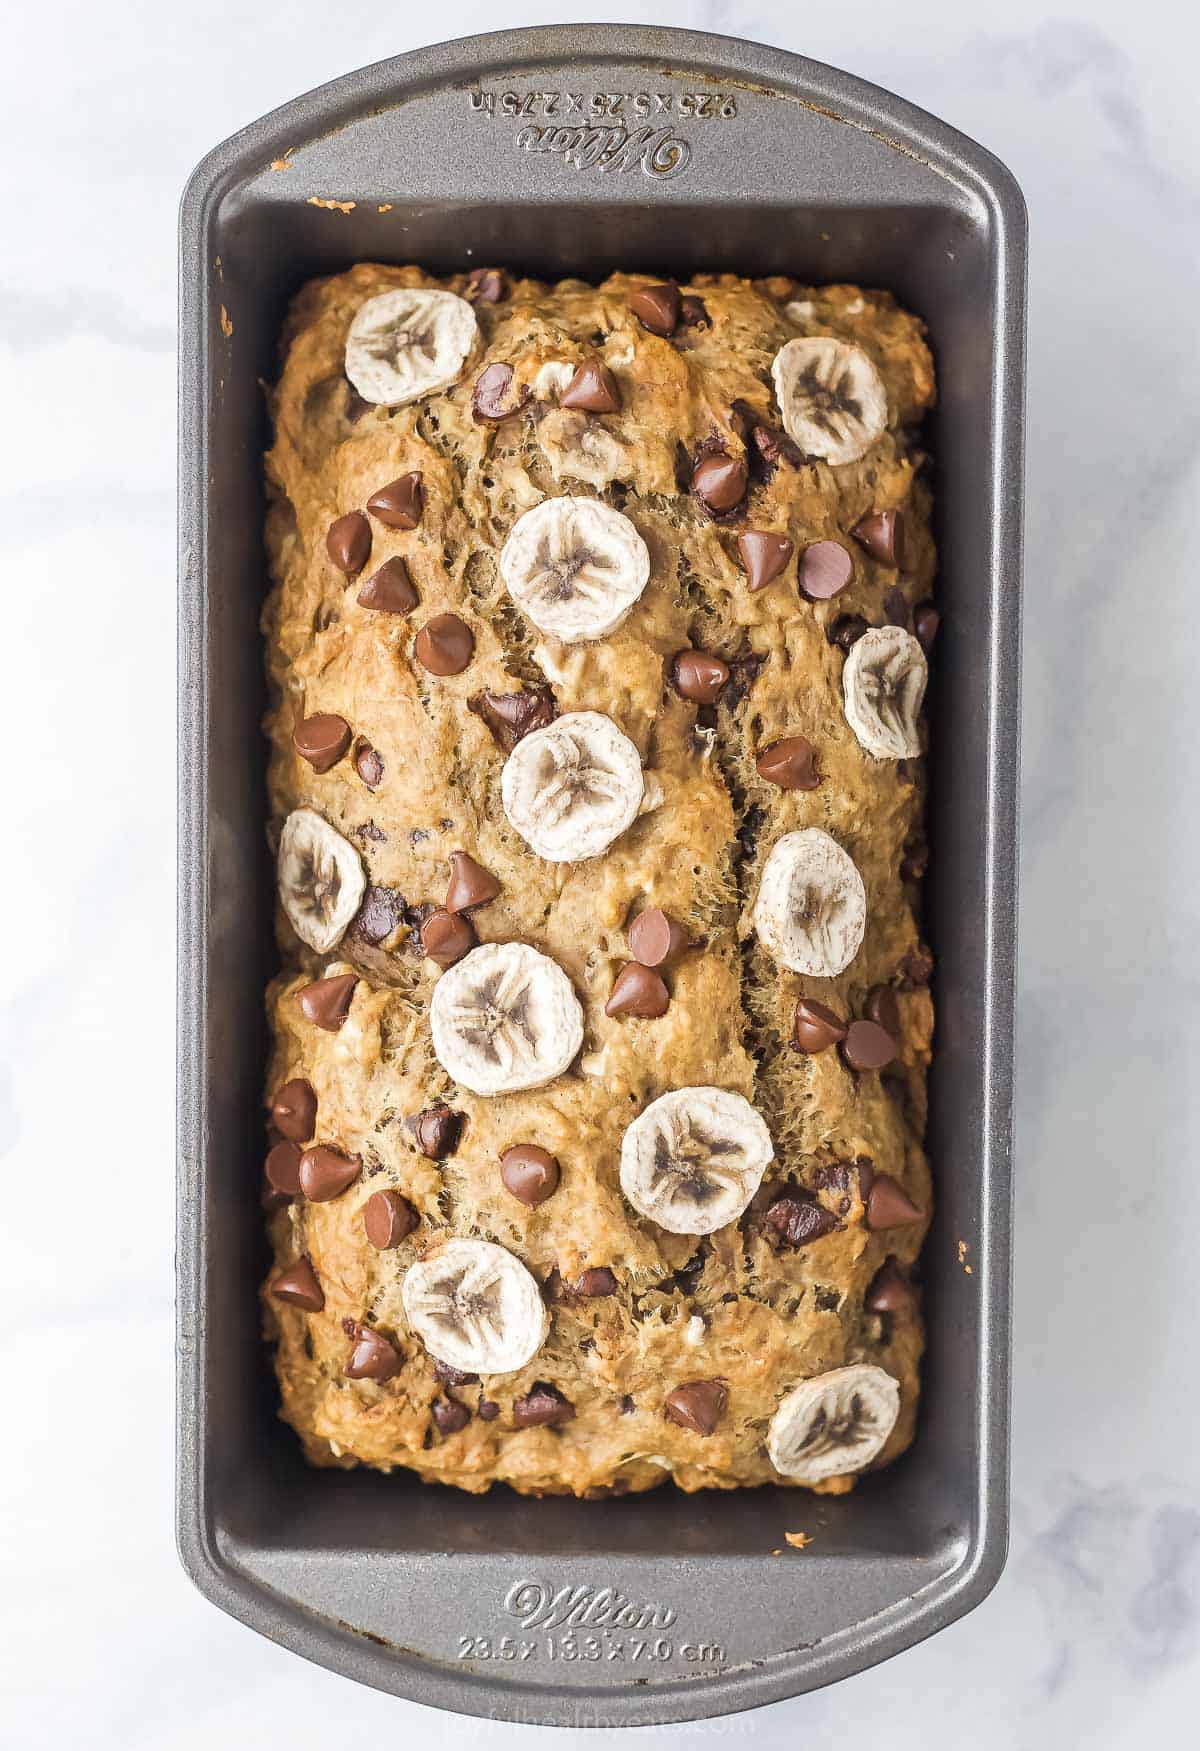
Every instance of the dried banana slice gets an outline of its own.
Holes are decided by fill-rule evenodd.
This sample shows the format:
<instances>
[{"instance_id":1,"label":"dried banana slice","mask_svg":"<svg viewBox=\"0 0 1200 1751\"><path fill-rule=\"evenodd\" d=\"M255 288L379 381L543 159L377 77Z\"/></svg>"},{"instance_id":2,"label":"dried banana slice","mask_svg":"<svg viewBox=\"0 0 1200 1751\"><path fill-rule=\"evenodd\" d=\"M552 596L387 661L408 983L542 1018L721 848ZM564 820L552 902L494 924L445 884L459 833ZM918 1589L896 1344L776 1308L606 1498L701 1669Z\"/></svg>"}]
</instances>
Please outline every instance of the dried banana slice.
<instances>
[{"instance_id":1,"label":"dried banana slice","mask_svg":"<svg viewBox=\"0 0 1200 1751\"><path fill-rule=\"evenodd\" d=\"M753 914L754 927L762 945L781 966L805 975L831 977L841 973L856 956L865 933L866 899L863 881L850 855L820 828L808 828L783 835L773 846L765 864Z\"/></svg>"},{"instance_id":2,"label":"dried banana slice","mask_svg":"<svg viewBox=\"0 0 1200 1751\"><path fill-rule=\"evenodd\" d=\"M594 498L562 496L547 499L522 515L513 526L499 557L500 572L509 594L538 629L568 644L604 637L620 625L640 597L650 576L650 558L645 542L629 518Z\"/></svg>"},{"instance_id":3,"label":"dried banana slice","mask_svg":"<svg viewBox=\"0 0 1200 1751\"><path fill-rule=\"evenodd\" d=\"M776 396L787 435L808 455L820 457L836 466L860 459L882 435L887 426L888 408L885 386L869 356L857 346L826 336L788 340L775 356L772 367Z\"/></svg>"},{"instance_id":4,"label":"dried banana slice","mask_svg":"<svg viewBox=\"0 0 1200 1751\"><path fill-rule=\"evenodd\" d=\"M803 1381L790 1389L779 1403L768 1428L767 1447L771 1463L779 1474L809 1484L862 1469L878 1456L895 1426L900 1406L900 1389L894 1378L874 1364L852 1364Z\"/></svg>"},{"instance_id":5,"label":"dried banana slice","mask_svg":"<svg viewBox=\"0 0 1200 1751\"><path fill-rule=\"evenodd\" d=\"M762 1117L750 1103L736 1093L713 1087L692 1087L670 1092L654 1100L626 1129L621 1146L620 1179L622 1191L633 1208L671 1233L705 1235L737 1219L755 1194L774 1152L770 1134Z\"/></svg>"},{"instance_id":6,"label":"dried banana slice","mask_svg":"<svg viewBox=\"0 0 1200 1751\"><path fill-rule=\"evenodd\" d=\"M289 814L282 831L277 862L278 890L284 910L297 935L313 950L324 953L336 946L359 909L366 887L366 874L357 850L316 811L304 807Z\"/></svg>"},{"instance_id":7,"label":"dried banana slice","mask_svg":"<svg viewBox=\"0 0 1200 1751\"><path fill-rule=\"evenodd\" d=\"M492 1095L543 1086L564 1072L582 1047L584 1015L568 977L554 960L523 943L480 945L444 973L437 983L429 1006L434 1052L450 1078L478 1095Z\"/></svg>"},{"instance_id":8,"label":"dried banana slice","mask_svg":"<svg viewBox=\"0 0 1200 1751\"><path fill-rule=\"evenodd\" d=\"M578 862L601 854L630 824L640 811L645 785L638 750L610 718L602 713L587 711L566 714L523 737L509 755L502 773L502 803L509 822L537 855L550 862Z\"/></svg>"},{"instance_id":9,"label":"dried banana slice","mask_svg":"<svg viewBox=\"0 0 1200 1751\"><path fill-rule=\"evenodd\" d=\"M477 322L471 305L456 295L442 290L403 288L371 298L360 307L351 324L346 344L345 371L353 387L365 401L398 407L457 383L477 339Z\"/></svg>"},{"instance_id":10,"label":"dried banana slice","mask_svg":"<svg viewBox=\"0 0 1200 1751\"><path fill-rule=\"evenodd\" d=\"M407 1321L436 1360L465 1372L490 1375L514 1373L524 1367L542 1347L549 1330L549 1317L536 1281L524 1264L504 1248L489 1241L450 1238L435 1252L409 1267L402 1282L401 1297Z\"/></svg>"},{"instance_id":11,"label":"dried banana slice","mask_svg":"<svg viewBox=\"0 0 1200 1751\"><path fill-rule=\"evenodd\" d=\"M851 648L843 668L844 714L862 748L879 758L896 760L921 754L918 720L927 684L928 670L925 654L918 640L903 628L890 625L866 631Z\"/></svg>"}]
</instances>

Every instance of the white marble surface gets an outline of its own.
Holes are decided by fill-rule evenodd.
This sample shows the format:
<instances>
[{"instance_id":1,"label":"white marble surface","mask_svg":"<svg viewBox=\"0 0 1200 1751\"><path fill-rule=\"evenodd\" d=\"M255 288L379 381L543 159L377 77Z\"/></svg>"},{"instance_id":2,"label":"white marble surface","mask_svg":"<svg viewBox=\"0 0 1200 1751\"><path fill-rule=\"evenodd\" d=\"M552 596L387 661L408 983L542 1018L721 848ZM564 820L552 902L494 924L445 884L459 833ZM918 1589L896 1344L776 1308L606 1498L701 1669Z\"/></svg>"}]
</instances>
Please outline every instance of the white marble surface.
<instances>
[{"instance_id":1,"label":"white marble surface","mask_svg":"<svg viewBox=\"0 0 1200 1751\"><path fill-rule=\"evenodd\" d=\"M1197 693L1200 122L1193 91L1200 30L1179 4L1017 0L973 13L958 0L860 0L852 7L728 3L441 5L434 10L361 4L45 0L6 11L1 65L0 476L5 724L4 979L0 987L0 1338L5 1397L0 1477L6 1508L0 1610L0 1744L21 1750L196 1751L261 1743L308 1751L354 1742L527 1745L551 1731L469 1723L358 1689L269 1645L202 1602L176 1565L171 1526L174 219L185 173L209 145L298 90L431 37L557 17L634 16L762 38L856 70L938 112L997 150L1022 180L1033 213L1013 1551L1005 1579L980 1611L927 1644L835 1690L708 1726L644 1731L665 1747L752 1734L766 1747L838 1744L1007 1751L1193 1743L1200 1690L1200 1416L1196 1415L1197 1043Z\"/></svg>"}]
</instances>

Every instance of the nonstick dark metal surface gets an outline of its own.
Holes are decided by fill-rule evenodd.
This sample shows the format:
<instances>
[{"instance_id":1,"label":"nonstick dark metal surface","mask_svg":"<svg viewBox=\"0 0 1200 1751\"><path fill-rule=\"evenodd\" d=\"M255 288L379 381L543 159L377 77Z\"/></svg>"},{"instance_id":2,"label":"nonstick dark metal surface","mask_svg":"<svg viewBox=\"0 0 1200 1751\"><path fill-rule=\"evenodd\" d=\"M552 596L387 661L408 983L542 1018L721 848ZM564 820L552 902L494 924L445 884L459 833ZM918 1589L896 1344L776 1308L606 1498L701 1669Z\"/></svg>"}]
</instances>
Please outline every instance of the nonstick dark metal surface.
<instances>
[{"instance_id":1,"label":"nonstick dark metal surface","mask_svg":"<svg viewBox=\"0 0 1200 1751\"><path fill-rule=\"evenodd\" d=\"M307 1657L377 1687L441 1707L524 1722L640 1724L711 1716L809 1690L890 1656L973 1608L997 1580L1006 1551L1011 1099L1015 905L1025 217L1012 176L983 149L894 97L821 65L742 41L655 28L572 27L509 32L436 46L347 76L265 118L213 151L188 182L181 217L179 1286L178 1525L183 1562L201 1590L223 1609ZM259 1206L265 1030L261 991L272 970L272 876L264 838L262 451L268 436L260 381L273 378L286 302L306 278L365 259L420 262L435 271L502 262L539 275L598 277L617 267L677 274L718 269L887 287L930 324L941 399L932 425L943 616L930 703L933 745L927 934L936 955L938 1020L930 1137L939 1211L923 1259L929 1346L919 1439L903 1461L839 1499L780 1489L590 1502L469 1496L401 1476L309 1471L275 1412L275 1388L260 1341L256 1289L266 1259ZM798 1529L812 1537L802 1554L784 1543Z\"/></svg>"}]
</instances>

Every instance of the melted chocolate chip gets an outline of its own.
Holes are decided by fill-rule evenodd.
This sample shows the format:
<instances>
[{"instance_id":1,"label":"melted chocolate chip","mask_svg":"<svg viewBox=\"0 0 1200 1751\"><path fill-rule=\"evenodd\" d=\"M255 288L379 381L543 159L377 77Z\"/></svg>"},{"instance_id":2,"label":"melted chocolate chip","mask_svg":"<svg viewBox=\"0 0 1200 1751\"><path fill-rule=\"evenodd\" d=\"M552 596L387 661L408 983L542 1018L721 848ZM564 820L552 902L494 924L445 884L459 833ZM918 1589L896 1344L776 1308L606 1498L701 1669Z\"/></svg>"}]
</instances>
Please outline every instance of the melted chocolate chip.
<instances>
[{"instance_id":1,"label":"melted chocolate chip","mask_svg":"<svg viewBox=\"0 0 1200 1751\"><path fill-rule=\"evenodd\" d=\"M928 986L934 970L934 959L929 950L922 946L902 956L899 969L901 975L899 988L903 991L910 991Z\"/></svg>"},{"instance_id":2,"label":"melted chocolate chip","mask_svg":"<svg viewBox=\"0 0 1200 1751\"><path fill-rule=\"evenodd\" d=\"M896 1041L888 1031L872 1020L860 1019L850 1023L841 1047L843 1058L852 1069L860 1072L880 1070L893 1061L896 1054Z\"/></svg>"},{"instance_id":3,"label":"melted chocolate chip","mask_svg":"<svg viewBox=\"0 0 1200 1751\"><path fill-rule=\"evenodd\" d=\"M820 1204L799 1190L790 1190L775 1200L766 1211L763 1220L776 1234L781 1245L797 1248L809 1245L839 1227L837 1218Z\"/></svg>"},{"instance_id":4,"label":"melted chocolate chip","mask_svg":"<svg viewBox=\"0 0 1200 1751\"><path fill-rule=\"evenodd\" d=\"M892 1176L885 1174L873 1175L866 1197L866 1225L870 1231L885 1230L922 1221L923 1214L908 1197L904 1190Z\"/></svg>"},{"instance_id":5,"label":"melted chocolate chip","mask_svg":"<svg viewBox=\"0 0 1200 1751\"><path fill-rule=\"evenodd\" d=\"M353 761L356 772L363 783L371 790L377 789L382 782L384 774L384 763L380 754L373 746L361 738L355 745Z\"/></svg>"},{"instance_id":6,"label":"melted chocolate chip","mask_svg":"<svg viewBox=\"0 0 1200 1751\"><path fill-rule=\"evenodd\" d=\"M731 511L744 499L748 484L748 473L745 461L722 452L714 452L701 457L693 469L691 483L692 491L711 512L722 515Z\"/></svg>"},{"instance_id":7,"label":"melted chocolate chip","mask_svg":"<svg viewBox=\"0 0 1200 1751\"><path fill-rule=\"evenodd\" d=\"M361 1161L325 1145L315 1145L304 1151L299 1163L298 1176L301 1191L310 1202L318 1203L330 1201L345 1192L358 1178L361 1172Z\"/></svg>"},{"instance_id":8,"label":"melted chocolate chip","mask_svg":"<svg viewBox=\"0 0 1200 1751\"><path fill-rule=\"evenodd\" d=\"M857 615L839 615L828 624L826 635L829 643L837 646L847 653L869 628L865 619Z\"/></svg>"},{"instance_id":9,"label":"melted chocolate chip","mask_svg":"<svg viewBox=\"0 0 1200 1751\"><path fill-rule=\"evenodd\" d=\"M655 968L666 964L684 951L688 945L688 938L681 925L658 908L648 908L636 916L628 928L629 947L635 961L647 968Z\"/></svg>"},{"instance_id":10,"label":"melted chocolate chip","mask_svg":"<svg viewBox=\"0 0 1200 1751\"><path fill-rule=\"evenodd\" d=\"M684 294L680 301L679 324L685 327L707 328L711 327L711 319L703 300L694 294Z\"/></svg>"},{"instance_id":11,"label":"melted chocolate chip","mask_svg":"<svg viewBox=\"0 0 1200 1751\"><path fill-rule=\"evenodd\" d=\"M541 1426L559 1426L573 1419L576 1413L569 1401L553 1386L544 1382L537 1382L530 1393L514 1402L512 1414L514 1426L519 1429Z\"/></svg>"},{"instance_id":12,"label":"melted chocolate chip","mask_svg":"<svg viewBox=\"0 0 1200 1751\"><path fill-rule=\"evenodd\" d=\"M386 886L370 885L367 889L353 925L353 935L374 947L387 941L405 922L406 907L405 900L398 890Z\"/></svg>"},{"instance_id":13,"label":"melted chocolate chip","mask_svg":"<svg viewBox=\"0 0 1200 1751\"><path fill-rule=\"evenodd\" d=\"M833 598L851 583L854 573L853 561L847 549L837 541L823 540L811 544L802 552L799 568L799 583L802 593L811 600L823 601Z\"/></svg>"},{"instance_id":14,"label":"melted chocolate chip","mask_svg":"<svg viewBox=\"0 0 1200 1751\"><path fill-rule=\"evenodd\" d=\"M366 564L371 552L371 529L367 517L360 511L354 511L335 519L327 531L326 546L329 557L335 566L348 577L355 577Z\"/></svg>"},{"instance_id":15,"label":"melted chocolate chip","mask_svg":"<svg viewBox=\"0 0 1200 1751\"><path fill-rule=\"evenodd\" d=\"M317 1107L317 1098L311 1082L303 1078L294 1078L284 1083L273 1096L269 1108L271 1121L283 1137L295 1143L305 1143L314 1136Z\"/></svg>"},{"instance_id":16,"label":"melted chocolate chip","mask_svg":"<svg viewBox=\"0 0 1200 1751\"><path fill-rule=\"evenodd\" d=\"M355 988L358 982L357 975L351 973L331 976L311 983L299 992L298 999L301 1010L308 1021L327 1031L338 1031L348 1017Z\"/></svg>"},{"instance_id":17,"label":"melted chocolate chip","mask_svg":"<svg viewBox=\"0 0 1200 1751\"><path fill-rule=\"evenodd\" d=\"M605 1006L605 1014L610 1017L628 1016L647 1019L658 1018L665 1014L670 1002L669 992L661 976L655 970L632 960L622 967L614 981L610 996Z\"/></svg>"},{"instance_id":18,"label":"melted chocolate chip","mask_svg":"<svg viewBox=\"0 0 1200 1751\"><path fill-rule=\"evenodd\" d=\"M369 1243L378 1250L391 1250L400 1244L418 1225L419 1217L411 1203L396 1190L383 1190L373 1194L363 1207L363 1225Z\"/></svg>"},{"instance_id":19,"label":"melted chocolate chip","mask_svg":"<svg viewBox=\"0 0 1200 1751\"><path fill-rule=\"evenodd\" d=\"M345 719L338 714L318 713L301 719L293 734L292 741L295 752L310 765L315 773L324 774L342 759L350 746L351 730Z\"/></svg>"},{"instance_id":20,"label":"melted chocolate chip","mask_svg":"<svg viewBox=\"0 0 1200 1751\"><path fill-rule=\"evenodd\" d=\"M412 1133L420 1152L430 1159L442 1160L453 1154L457 1148L464 1123L464 1115L452 1109L443 1101L407 1118L406 1124Z\"/></svg>"},{"instance_id":21,"label":"melted chocolate chip","mask_svg":"<svg viewBox=\"0 0 1200 1751\"><path fill-rule=\"evenodd\" d=\"M301 1151L296 1141L286 1140L275 1144L268 1152L264 1169L267 1182L272 1191L285 1200L298 1195L300 1191L299 1170L301 1158Z\"/></svg>"},{"instance_id":22,"label":"melted chocolate chip","mask_svg":"<svg viewBox=\"0 0 1200 1751\"><path fill-rule=\"evenodd\" d=\"M517 398L512 395L513 368L510 364L498 362L487 366L476 380L472 391L472 409L474 417L478 422L495 423L502 421L517 411L526 393Z\"/></svg>"},{"instance_id":23,"label":"melted chocolate chip","mask_svg":"<svg viewBox=\"0 0 1200 1751\"><path fill-rule=\"evenodd\" d=\"M852 535L873 558L882 563L903 569L905 557L905 528L903 514L895 509L868 515L853 528Z\"/></svg>"},{"instance_id":24,"label":"melted chocolate chip","mask_svg":"<svg viewBox=\"0 0 1200 1751\"><path fill-rule=\"evenodd\" d=\"M503 272L495 268L476 268L469 273L467 284L467 297L476 302L493 304L499 302L506 294L506 281Z\"/></svg>"},{"instance_id":25,"label":"melted chocolate chip","mask_svg":"<svg viewBox=\"0 0 1200 1751\"><path fill-rule=\"evenodd\" d=\"M675 1388L664 1400L664 1416L678 1426L703 1436L712 1435L725 1412L728 1399L728 1389L720 1380L703 1380L686 1383Z\"/></svg>"},{"instance_id":26,"label":"melted chocolate chip","mask_svg":"<svg viewBox=\"0 0 1200 1751\"><path fill-rule=\"evenodd\" d=\"M506 1149L500 1157L500 1175L502 1183L508 1192L529 1208L535 1208L547 1200L557 1189L560 1179L560 1170L558 1160L546 1150L535 1144L521 1143Z\"/></svg>"},{"instance_id":27,"label":"melted chocolate chip","mask_svg":"<svg viewBox=\"0 0 1200 1751\"><path fill-rule=\"evenodd\" d=\"M816 752L812 744L803 736L792 736L779 739L763 748L756 758L756 769L760 777L784 790L814 790L820 785L820 776L816 767Z\"/></svg>"},{"instance_id":28,"label":"melted chocolate chip","mask_svg":"<svg viewBox=\"0 0 1200 1751\"><path fill-rule=\"evenodd\" d=\"M377 612L407 614L419 604L418 593L411 580L405 561L397 555L387 561L363 583L357 595L357 601L360 606Z\"/></svg>"},{"instance_id":29,"label":"melted chocolate chip","mask_svg":"<svg viewBox=\"0 0 1200 1751\"><path fill-rule=\"evenodd\" d=\"M617 1293L618 1285L615 1275L609 1267L594 1267L585 1270L575 1279L566 1284L567 1293L583 1298L602 1298L609 1297Z\"/></svg>"},{"instance_id":30,"label":"melted chocolate chip","mask_svg":"<svg viewBox=\"0 0 1200 1751\"><path fill-rule=\"evenodd\" d=\"M325 1297L308 1255L302 1255L295 1263L286 1269L273 1280L270 1291L275 1298L290 1303L310 1312L321 1312L325 1305Z\"/></svg>"},{"instance_id":31,"label":"melted chocolate chip","mask_svg":"<svg viewBox=\"0 0 1200 1751\"><path fill-rule=\"evenodd\" d=\"M367 502L367 510L388 528L408 531L418 527L422 519L424 507L423 477L421 471L414 471L397 478L371 496Z\"/></svg>"},{"instance_id":32,"label":"melted chocolate chip","mask_svg":"<svg viewBox=\"0 0 1200 1751\"><path fill-rule=\"evenodd\" d=\"M480 1399L477 1409L477 1415L482 1420L488 1422L496 1419L500 1412L500 1405L494 1401Z\"/></svg>"},{"instance_id":33,"label":"melted chocolate chip","mask_svg":"<svg viewBox=\"0 0 1200 1751\"><path fill-rule=\"evenodd\" d=\"M450 877L445 902L446 911L452 913L466 912L488 904L500 894L501 886L499 880L466 852L460 850L452 853L450 859Z\"/></svg>"},{"instance_id":34,"label":"melted chocolate chip","mask_svg":"<svg viewBox=\"0 0 1200 1751\"><path fill-rule=\"evenodd\" d=\"M431 1414L440 1434L445 1437L461 1431L471 1421L471 1414L467 1407L455 1400L436 1400L431 1407Z\"/></svg>"},{"instance_id":35,"label":"melted chocolate chip","mask_svg":"<svg viewBox=\"0 0 1200 1751\"><path fill-rule=\"evenodd\" d=\"M628 301L630 309L644 327L660 337L669 337L678 325L681 309L681 297L678 285L673 282L640 287L631 294Z\"/></svg>"},{"instance_id":36,"label":"melted chocolate chip","mask_svg":"<svg viewBox=\"0 0 1200 1751\"><path fill-rule=\"evenodd\" d=\"M750 530L738 535L737 546L747 575L748 587L752 593L763 589L783 573L792 557L794 545L790 538L773 532Z\"/></svg>"},{"instance_id":37,"label":"melted chocolate chip","mask_svg":"<svg viewBox=\"0 0 1200 1751\"><path fill-rule=\"evenodd\" d=\"M617 383L611 371L598 358L587 358L577 367L570 382L559 398L559 407L598 413L610 413L620 410L621 400Z\"/></svg>"},{"instance_id":38,"label":"melted chocolate chip","mask_svg":"<svg viewBox=\"0 0 1200 1751\"><path fill-rule=\"evenodd\" d=\"M697 704L716 704L730 678L730 668L722 659L699 650L685 649L678 652L671 660L668 670L671 685L682 698Z\"/></svg>"},{"instance_id":39,"label":"melted chocolate chip","mask_svg":"<svg viewBox=\"0 0 1200 1751\"><path fill-rule=\"evenodd\" d=\"M871 1281L864 1300L864 1305L868 1311L879 1313L894 1313L906 1311L914 1305L916 1297L910 1278L890 1255Z\"/></svg>"},{"instance_id":40,"label":"melted chocolate chip","mask_svg":"<svg viewBox=\"0 0 1200 1751\"><path fill-rule=\"evenodd\" d=\"M913 626L915 634L924 651L928 654L931 650L936 638L940 623L940 615L932 602L925 600L915 605L913 609Z\"/></svg>"},{"instance_id":41,"label":"melted chocolate chip","mask_svg":"<svg viewBox=\"0 0 1200 1751\"><path fill-rule=\"evenodd\" d=\"M835 1012L813 999L801 998L796 1007L792 1037L793 1047L806 1054L816 1054L841 1041L846 1037L847 1025Z\"/></svg>"},{"instance_id":42,"label":"melted chocolate chip","mask_svg":"<svg viewBox=\"0 0 1200 1751\"><path fill-rule=\"evenodd\" d=\"M414 656L428 672L439 677L450 677L463 672L470 664L474 650L474 636L469 626L457 615L447 613L432 617L419 631L414 642Z\"/></svg>"},{"instance_id":43,"label":"melted chocolate chip","mask_svg":"<svg viewBox=\"0 0 1200 1751\"><path fill-rule=\"evenodd\" d=\"M487 726L498 746L505 752L509 752L523 736L554 721L559 712L550 686L542 685L516 692L499 695L485 690L468 699L468 710L480 717Z\"/></svg>"},{"instance_id":44,"label":"melted chocolate chip","mask_svg":"<svg viewBox=\"0 0 1200 1751\"><path fill-rule=\"evenodd\" d=\"M900 1011L895 993L889 985L879 984L870 988L864 1003L864 1014L888 1033L896 1041L900 1036Z\"/></svg>"},{"instance_id":45,"label":"melted chocolate chip","mask_svg":"<svg viewBox=\"0 0 1200 1751\"><path fill-rule=\"evenodd\" d=\"M343 1322L350 1325L349 1335L353 1337L353 1349L344 1369L345 1377L352 1379L364 1379L382 1383L394 1377L402 1366L403 1357L397 1347L379 1333L364 1326L357 1326L352 1322Z\"/></svg>"},{"instance_id":46,"label":"melted chocolate chip","mask_svg":"<svg viewBox=\"0 0 1200 1751\"><path fill-rule=\"evenodd\" d=\"M459 1370L452 1365L436 1358L431 1358L434 1376L442 1385L461 1386L478 1383L477 1373Z\"/></svg>"},{"instance_id":47,"label":"melted chocolate chip","mask_svg":"<svg viewBox=\"0 0 1200 1751\"><path fill-rule=\"evenodd\" d=\"M422 954L444 970L454 965L477 945L478 939L473 926L466 916L438 908L421 924L420 935Z\"/></svg>"}]
</instances>

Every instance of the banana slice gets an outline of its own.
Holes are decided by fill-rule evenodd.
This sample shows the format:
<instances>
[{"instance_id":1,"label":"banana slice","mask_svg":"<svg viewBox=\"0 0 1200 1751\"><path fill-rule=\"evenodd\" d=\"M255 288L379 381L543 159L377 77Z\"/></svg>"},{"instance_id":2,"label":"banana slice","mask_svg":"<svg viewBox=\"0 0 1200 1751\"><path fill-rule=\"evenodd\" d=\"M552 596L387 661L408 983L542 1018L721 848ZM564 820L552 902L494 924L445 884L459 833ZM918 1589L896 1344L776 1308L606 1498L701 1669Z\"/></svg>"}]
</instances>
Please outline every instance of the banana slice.
<instances>
[{"instance_id":1,"label":"banana slice","mask_svg":"<svg viewBox=\"0 0 1200 1751\"><path fill-rule=\"evenodd\" d=\"M762 1117L750 1103L736 1093L712 1087L692 1087L670 1092L654 1100L626 1129L621 1145L620 1184L627 1201L640 1213L671 1233L705 1235L737 1219L755 1194L774 1152L770 1134Z\"/></svg>"},{"instance_id":2,"label":"banana slice","mask_svg":"<svg viewBox=\"0 0 1200 1751\"><path fill-rule=\"evenodd\" d=\"M865 931L866 899L863 881L853 861L841 846L821 829L813 827L785 834L772 848L765 865L753 913L753 924L761 943L780 965L801 974L828 977L841 973L857 955Z\"/></svg>"},{"instance_id":3,"label":"banana slice","mask_svg":"<svg viewBox=\"0 0 1200 1751\"><path fill-rule=\"evenodd\" d=\"M644 590L650 575L648 547L631 521L621 513L593 498L563 496L546 499L517 519L503 547L499 562L501 576L511 597L539 630L569 644L604 637L620 626Z\"/></svg>"},{"instance_id":4,"label":"banana slice","mask_svg":"<svg viewBox=\"0 0 1200 1751\"><path fill-rule=\"evenodd\" d=\"M562 408L554 408L543 416L536 426L537 442L546 458L555 481L581 481L601 489L618 479L631 480L636 470L636 458L624 441L586 413Z\"/></svg>"},{"instance_id":5,"label":"banana slice","mask_svg":"<svg viewBox=\"0 0 1200 1751\"><path fill-rule=\"evenodd\" d=\"M492 1095L542 1086L563 1073L579 1051L583 1040L583 1012L568 977L554 960L523 943L480 945L444 973L435 986L429 1009L434 1052L450 1078L478 1095Z\"/></svg>"},{"instance_id":6,"label":"banana slice","mask_svg":"<svg viewBox=\"0 0 1200 1751\"><path fill-rule=\"evenodd\" d=\"M901 627L890 625L866 631L852 646L843 667L844 715L863 749L881 759L900 759L921 754L918 720L927 684L928 669L925 654L918 640Z\"/></svg>"},{"instance_id":7,"label":"banana slice","mask_svg":"<svg viewBox=\"0 0 1200 1751\"><path fill-rule=\"evenodd\" d=\"M786 433L807 455L820 457L835 466L859 460L885 431L888 415L886 390L876 368L866 353L856 346L827 336L789 340L776 354L771 371Z\"/></svg>"},{"instance_id":8,"label":"banana slice","mask_svg":"<svg viewBox=\"0 0 1200 1751\"><path fill-rule=\"evenodd\" d=\"M878 1456L895 1426L901 1402L898 1382L882 1369L870 1364L852 1364L800 1382L785 1394L769 1423L767 1445L770 1460L778 1474L809 1484L862 1469Z\"/></svg>"},{"instance_id":9,"label":"banana slice","mask_svg":"<svg viewBox=\"0 0 1200 1751\"><path fill-rule=\"evenodd\" d=\"M375 296L360 306L347 335L344 370L354 388L366 402L398 407L451 386L459 379L477 338L477 322L471 305L447 291L405 288Z\"/></svg>"},{"instance_id":10,"label":"banana slice","mask_svg":"<svg viewBox=\"0 0 1200 1751\"><path fill-rule=\"evenodd\" d=\"M400 1293L407 1321L436 1360L467 1373L510 1374L522 1369L541 1348L549 1332L549 1317L537 1283L524 1264L504 1248L489 1241L451 1238L436 1252L413 1264L405 1275Z\"/></svg>"},{"instance_id":11,"label":"banana slice","mask_svg":"<svg viewBox=\"0 0 1200 1751\"><path fill-rule=\"evenodd\" d=\"M608 716L595 711L567 713L548 725L525 736L510 753L502 773L502 803L509 822L537 855L555 864L577 862L597 856L630 825L639 812L645 787L640 758L635 746Z\"/></svg>"},{"instance_id":12,"label":"banana slice","mask_svg":"<svg viewBox=\"0 0 1200 1751\"><path fill-rule=\"evenodd\" d=\"M359 909L366 887L366 874L357 850L320 815L306 807L291 812L282 829L277 862L278 887L282 906L297 935L316 952L324 953L336 946Z\"/></svg>"}]
</instances>

